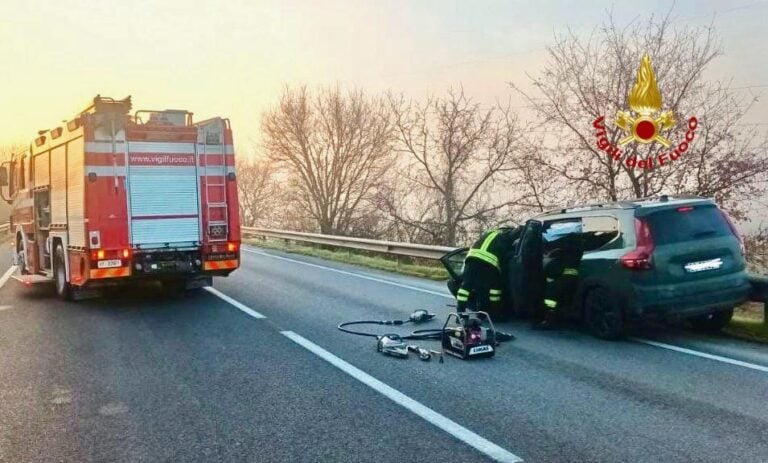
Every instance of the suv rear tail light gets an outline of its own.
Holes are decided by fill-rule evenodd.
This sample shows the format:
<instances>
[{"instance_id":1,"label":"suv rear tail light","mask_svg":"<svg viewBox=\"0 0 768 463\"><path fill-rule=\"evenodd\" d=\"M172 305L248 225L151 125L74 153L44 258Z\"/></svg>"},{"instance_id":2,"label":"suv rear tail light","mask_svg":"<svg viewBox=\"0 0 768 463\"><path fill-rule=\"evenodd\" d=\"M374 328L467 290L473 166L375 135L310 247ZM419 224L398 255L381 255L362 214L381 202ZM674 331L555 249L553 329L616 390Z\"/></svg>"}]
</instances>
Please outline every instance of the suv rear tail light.
<instances>
[{"instance_id":1,"label":"suv rear tail light","mask_svg":"<svg viewBox=\"0 0 768 463\"><path fill-rule=\"evenodd\" d=\"M633 270L644 270L652 268L651 257L654 250L654 244L649 225L645 219L640 219L636 218L635 222L636 248L620 258L621 264L626 268Z\"/></svg>"},{"instance_id":2,"label":"suv rear tail light","mask_svg":"<svg viewBox=\"0 0 768 463\"><path fill-rule=\"evenodd\" d=\"M730 229L739 242L740 248L742 255L746 255L745 245L743 237L738 230L738 229L728 213L721 209L720 211L727 223Z\"/></svg>"}]
</instances>

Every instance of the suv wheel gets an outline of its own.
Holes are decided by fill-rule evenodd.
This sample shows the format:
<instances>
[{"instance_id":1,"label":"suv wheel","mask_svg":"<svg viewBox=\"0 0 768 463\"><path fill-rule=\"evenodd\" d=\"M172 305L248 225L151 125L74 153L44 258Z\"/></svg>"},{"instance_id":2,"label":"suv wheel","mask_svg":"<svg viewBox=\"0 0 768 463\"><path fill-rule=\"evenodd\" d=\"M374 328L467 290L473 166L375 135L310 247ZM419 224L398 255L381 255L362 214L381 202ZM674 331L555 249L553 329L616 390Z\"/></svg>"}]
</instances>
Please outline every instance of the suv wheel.
<instances>
[{"instance_id":1,"label":"suv wheel","mask_svg":"<svg viewBox=\"0 0 768 463\"><path fill-rule=\"evenodd\" d=\"M57 245L54 254L54 276L56 293L58 297L64 300L70 300L72 296L72 290L70 284L66 281L65 258L63 249L61 245Z\"/></svg>"},{"instance_id":2,"label":"suv wheel","mask_svg":"<svg viewBox=\"0 0 768 463\"><path fill-rule=\"evenodd\" d=\"M609 289L601 286L597 286L589 290L584 300L584 310L586 323L591 333L596 337L609 340L614 340L623 337L625 333L625 325L622 311L614 296Z\"/></svg>"},{"instance_id":3,"label":"suv wheel","mask_svg":"<svg viewBox=\"0 0 768 463\"><path fill-rule=\"evenodd\" d=\"M719 331L729 323L733 315L733 308L719 311L690 318L689 321L695 330L713 333Z\"/></svg>"}]
</instances>

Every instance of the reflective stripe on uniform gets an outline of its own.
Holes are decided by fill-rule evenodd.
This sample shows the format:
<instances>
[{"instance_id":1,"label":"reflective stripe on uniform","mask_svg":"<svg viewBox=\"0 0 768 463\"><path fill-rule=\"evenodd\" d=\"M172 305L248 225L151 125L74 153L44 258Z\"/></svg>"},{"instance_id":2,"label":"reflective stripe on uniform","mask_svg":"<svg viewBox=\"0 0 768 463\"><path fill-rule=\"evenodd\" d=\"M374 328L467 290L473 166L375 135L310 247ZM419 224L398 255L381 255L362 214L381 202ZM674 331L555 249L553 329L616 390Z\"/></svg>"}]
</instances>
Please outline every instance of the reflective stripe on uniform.
<instances>
[{"instance_id":1,"label":"reflective stripe on uniform","mask_svg":"<svg viewBox=\"0 0 768 463\"><path fill-rule=\"evenodd\" d=\"M460 295L469 296L469 291L463 288L461 288L456 292Z\"/></svg>"},{"instance_id":2,"label":"reflective stripe on uniform","mask_svg":"<svg viewBox=\"0 0 768 463\"><path fill-rule=\"evenodd\" d=\"M467 254L466 258L472 257L483 261L490 264L499 269L499 260L497 256L488 251L488 249L496 237L498 236L499 232L494 230L490 232L483 241L480 248L471 248Z\"/></svg>"},{"instance_id":3,"label":"reflective stripe on uniform","mask_svg":"<svg viewBox=\"0 0 768 463\"><path fill-rule=\"evenodd\" d=\"M490 296L489 299L492 302L500 302L501 300L501 296Z\"/></svg>"},{"instance_id":4,"label":"reflective stripe on uniform","mask_svg":"<svg viewBox=\"0 0 768 463\"><path fill-rule=\"evenodd\" d=\"M563 275L577 276L578 274L578 270L574 268L565 268L563 271Z\"/></svg>"},{"instance_id":5,"label":"reflective stripe on uniform","mask_svg":"<svg viewBox=\"0 0 768 463\"><path fill-rule=\"evenodd\" d=\"M467 258L471 258L470 257L478 259L490 264L498 269L499 267L499 262L497 257L491 253L480 249L470 249L467 255Z\"/></svg>"},{"instance_id":6,"label":"reflective stripe on uniform","mask_svg":"<svg viewBox=\"0 0 768 463\"><path fill-rule=\"evenodd\" d=\"M493 231L489 233L489 234L485 239L482 244L480 248L480 250L484 251L485 252L487 251L490 245L497 236L499 234L497 231Z\"/></svg>"},{"instance_id":7,"label":"reflective stripe on uniform","mask_svg":"<svg viewBox=\"0 0 768 463\"><path fill-rule=\"evenodd\" d=\"M548 299L544 299L544 304L549 308L556 308L557 306L557 302L556 300Z\"/></svg>"},{"instance_id":8,"label":"reflective stripe on uniform","mask_svg":"<svg viewBox=\"0 0 768 463\"><path fill-rule=\"evenodd\" d=\"M457 301L463 302L467 302L468 300L468 296L459 294L459 295L456 296Z\"/></svg>"},{"instance_id":9,"label":"reflective stripe on uniform","mask_svg":"<svg viewBox=\"0 0 768 463\"><path fill-rule=\"evenodd\" d=\"M489 292L489 294L494 295L500 295L502 294L502 290L498 289L490 289Z\"/></svg>"},{"instance_id":10,"label":"reflective stripe on uniform","mask_svg":"<svg viewBox=\"0 0 768 463\"><path fill-rule=\"evenodd\" d=\"M551 283L555 281L555 280L556 279L547 277L546 280L549 283Z\"/></svg>"}]
</instances>

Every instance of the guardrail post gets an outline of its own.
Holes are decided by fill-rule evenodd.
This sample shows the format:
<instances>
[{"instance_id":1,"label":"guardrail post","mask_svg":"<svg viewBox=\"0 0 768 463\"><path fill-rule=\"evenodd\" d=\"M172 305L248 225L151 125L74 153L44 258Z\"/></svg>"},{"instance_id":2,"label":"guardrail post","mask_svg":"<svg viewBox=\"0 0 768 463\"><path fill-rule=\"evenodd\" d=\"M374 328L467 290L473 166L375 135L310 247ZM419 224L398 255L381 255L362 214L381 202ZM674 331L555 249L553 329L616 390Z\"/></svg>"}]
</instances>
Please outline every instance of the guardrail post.
<instances>
[{"instance_id":1,"label":"guardrail post","mask_svg":"<svg viewBox=\"0 0 768 463\"><path fill-rule=\"evenodd\" d=\"M763 323L767 325L768 325L768 302L767 300L764 304Z\"/></svg>"}]
</instances>

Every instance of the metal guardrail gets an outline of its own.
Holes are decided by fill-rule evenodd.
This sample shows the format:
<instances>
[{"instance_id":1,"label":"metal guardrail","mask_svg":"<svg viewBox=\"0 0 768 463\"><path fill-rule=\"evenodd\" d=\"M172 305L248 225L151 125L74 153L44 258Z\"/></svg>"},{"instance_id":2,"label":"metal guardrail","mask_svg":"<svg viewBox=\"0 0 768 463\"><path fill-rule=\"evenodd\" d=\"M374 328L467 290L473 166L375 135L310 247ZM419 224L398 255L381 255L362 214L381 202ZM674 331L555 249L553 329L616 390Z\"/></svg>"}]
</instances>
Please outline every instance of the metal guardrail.
<instances>
[{"instance_id":1,"label":"metal guardrail","mask_svg":"<svg viewBox=\"0 0 768 463\"><path fill-rule=\"evenodd\" d=\"M9 223L2 223L4 224L0 224L0 233L9 231L10 225Z\"/></svg>"},{"instance_id":2,"label":"metal guardrail","mask_svg":"<svg viewBox=\"0 0 768 463\"><path fill-rule=\"evenodd\" d=\"M317 244L321 244L360 250L376 252L393 255L437 260L447 253L457 249L452 247L427 245L386 241L350 237L301 232L251 227L241 227L241 232L246 235L274 238Z\"/></svg>"}]
</instances>

